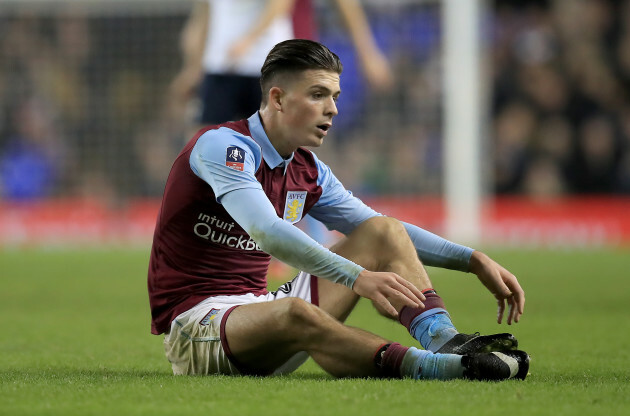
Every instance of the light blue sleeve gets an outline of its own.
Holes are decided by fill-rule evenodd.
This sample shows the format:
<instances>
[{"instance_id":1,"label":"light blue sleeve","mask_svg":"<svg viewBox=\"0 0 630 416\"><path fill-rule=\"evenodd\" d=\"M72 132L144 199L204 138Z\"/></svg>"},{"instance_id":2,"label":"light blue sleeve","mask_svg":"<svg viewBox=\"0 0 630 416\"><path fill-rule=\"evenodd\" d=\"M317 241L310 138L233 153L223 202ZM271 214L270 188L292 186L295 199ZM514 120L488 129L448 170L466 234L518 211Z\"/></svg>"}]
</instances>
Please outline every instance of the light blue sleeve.
<instances>
[{"instance_id":1,"label":"light blue sleeve","mask_svg":"<svg viewBox=\"0 0 630 416\"><path fill-rule=\"evenodd\" d=\"M349 260L336 254L322 246L299 229L278 217L274 208L262 189L243 188L223 194L222 205L230 215L251 237L264 251L284 262L298 269L343 285L352 288L355 281L363 268ZM247 201L246 205L241 201Z\"/></svg>"},{"instance_id":2,"label":"light blue sleeve","mask_svg":"<svg viewBox=\"0 0 630 416\"><path fill-rule=\"evenodd\" d=\"M251 139L228 128L223 127L216 130L207 131L198 140L191 153L189 162L193 172L211 186L218 202L227 193L237 189L263 189L255 177L255 173L262 160L260 147ZM240 170L227 166L228 156L228 151L234 151L238 151L243 163L237 166Z\"/></svg>"},{"instance_id":3,"label":"light blue sleeve","mask_svg":"<svg viewBox=\"0 0 630 416\"><path fill-rule=\"evenodd\" d=\"M321 222L329 229L338 231L346 235L350 233L360 224L364 221L372 217L382 215L369 207L347 190L335 176L327 165L322 162L313 154L318 170L318 180L317 184L322 188L322 195L315 205L309 210L309 215Z\"/></svg>"},{"instance_id":4,"label":"light blue sleeve","mask_svg":"<svg viewBox=\"0 0 630 416\"><path fill-rule=\"evenodd\" d=\"M262 161L260 147L250 139L226 128L205 132L194 147L190 157L190 166L194 173L211 186L217 199L231 216L256 242L262 250L296 268L351 288L363 268L352 262L332 252L315 241L296 227L278 217L275 210L255 176L255 172ZM242 152L242 171L226 166L226 158L235 147Z\"/></svg>"},{"instance_id":5,"label":"light blue sleeve","mask_svg":"<svg viewBox=\"0 0 630 416\"><path fill-rule=\"evenodd\" d=\"M329 167L322 162L313 153L318 169L318 185L322 187L322 196L308 214L325 224L327 228L336 230L347 235L364 221L372 217L382 215L366 205L358 198L352 195L333 174ZM473 249L454 243L414 225L402 222L416 249L419 258L425 265L463 271L467 273L469 262Z\"/></svg>"},{"instance_id":6,"label":"light blue sleeve","mask_svg":"<svg viewBox=\"0 0 630 416\"><path fill-rule=\"evenodd\" d=\"M439 236L414 225L403 222L403 223L416 249L418 256L424 265L468 272L468 267L471 255L474 249L454 243Z\"/></svg>"}]
</instances>

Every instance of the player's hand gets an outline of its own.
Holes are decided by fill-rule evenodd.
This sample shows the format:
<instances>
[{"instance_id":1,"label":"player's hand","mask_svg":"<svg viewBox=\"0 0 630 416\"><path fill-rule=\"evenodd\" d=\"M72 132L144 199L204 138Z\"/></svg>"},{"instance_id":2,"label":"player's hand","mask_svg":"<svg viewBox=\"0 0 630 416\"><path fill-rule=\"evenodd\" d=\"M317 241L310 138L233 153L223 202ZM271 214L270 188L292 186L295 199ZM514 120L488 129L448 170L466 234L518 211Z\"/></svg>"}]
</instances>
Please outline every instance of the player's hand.
<instances>
[{"instance_id":1,"label":"player's hand","mask_svg":"<svg viewBox=\"0 0 630 416\"><path fill-rule=\"evenodd\" d=\"M403 306L416 307L424 307L423 302L425 298L421 291L408 281L395 273L389 272L372 272L364 269L357 278L353 286L353 291L363 297L370 299L392 318L396 318L398 315L396 308L392 305L392 301Z\"/></svg>"},{"instance_id":2,"label":"player's hand","mask_svg":"<svg viewBox=\"0 0 630 416\"><path fill-rule=\"evenodd\" d=\"M508 311L507 322L508 326L513 322L518 323L524 310L525 300L524 292L515 276L482 252L478 251L473 251L469 265L469 271L475 274L488 290L494 295L497 300L498 307L497 320L499 324L502 322L505 310L506 301L509 307Z\"/></svg>"}]
</instances>

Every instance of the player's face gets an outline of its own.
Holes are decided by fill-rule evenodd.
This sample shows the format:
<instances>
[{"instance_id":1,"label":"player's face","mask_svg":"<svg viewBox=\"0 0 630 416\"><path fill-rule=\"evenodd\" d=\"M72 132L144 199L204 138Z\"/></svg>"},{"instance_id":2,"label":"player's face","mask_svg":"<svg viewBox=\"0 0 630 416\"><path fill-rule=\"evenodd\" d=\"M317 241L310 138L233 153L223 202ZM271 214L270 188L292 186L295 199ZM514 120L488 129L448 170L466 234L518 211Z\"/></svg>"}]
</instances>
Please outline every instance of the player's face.
<instances>
[{"instance_id":1,"label":"player's face","mask_svg":"<svg viewBox=\"0 0 630 416\"><path fill-rule=\"evenodd\" d=\"M335 72L320 70L308 70L303 72L298 76L284 89L282 119L285 140L289 153L301 146L320 146L332 124L332 118L338 114L336 102L340 92L340 76Z\"/></svg>"}]
</instances>

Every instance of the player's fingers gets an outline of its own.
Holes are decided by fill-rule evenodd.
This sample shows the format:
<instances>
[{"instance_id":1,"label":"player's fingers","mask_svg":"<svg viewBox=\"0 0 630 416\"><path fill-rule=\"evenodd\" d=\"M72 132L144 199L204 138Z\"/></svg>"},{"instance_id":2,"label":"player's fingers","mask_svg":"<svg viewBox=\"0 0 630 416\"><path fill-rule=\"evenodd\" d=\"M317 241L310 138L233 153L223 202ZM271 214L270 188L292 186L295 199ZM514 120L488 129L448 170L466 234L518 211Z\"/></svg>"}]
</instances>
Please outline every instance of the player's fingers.
<instances>
[{"instance_id":1,"label":"player's fingers","mask_svg":"<svg viewBox=\"0 0 630 416\"><path fill-rule=\"evenodd\" d=\"M525 301L525 297L524 292L519 283L515 279L513 286L514 300L519 314L523 314L524 310Z\"/></svg>"},{"instance_id":2,"label":"player's fingers","mask_svg":"<svg viewBox=\"0 0 630 416\"><path fill-rule=\"evenodd\" d=\"M514 323L518 322L520 317L519 306L517 297L515 294L512 299L511 311L512 315L512 319Z\"/></svg>"},{"instance_id":3,"label":"player's fingers","mask_svg":"<svg viewBox=\"0 0 630 416\"><path fill-rule=\"evenodd\" d=\"M512 293L510 289L504 281L501 275L498 271L493 270L492 272L487 275L485 275L482 281L491 293L498 299L502 298L504 299L512 295Z\"/></svg>"},{"instance_id":4,"label":"player's fingers","mask_svg":"<svg viewBox=\"0 0 630 416\"><path fill-rule=\"evenodd\" d=\"M511 299L508 299L508 313L507 324L510 325L512 324L514 318L514 314L516 311L515 305L513 301L513 298L509 298Z\"/></svg>"},{"instance_id":5,"label":"player's fingers","mask_svg":"<svg viewBox=\"0 0 630 416\"><path fill-rule=\"evenodd\" d=\"M505 299L513 295L513 293L507 285L501 281L497 286L498 291L497 295Z\"/></svg>"},{"instance_id":6,"label":"player's fingers","mask_svg":"<svg viewBox=\"0 0 630 416\"><path fill-rule=\"evenodd\" d=\"M518 310L520 315L524 314L525 298L524 294L521 294L518 298Z\"/></svg>"},{"instance_id":7,"label":"player's fingers","mask_svg":"<svg viewBox=\"0 0 630 416\"><path fill-rule=\"evenodd\" d=\"M397 299L405 305L414 308L420 307L424 307L424 305L411 291L401 284L396 284L390 288L387 294L388 297Z\"/></svg>"},{"instance_id":8,"label":"player's fingers","mask_svg":"<svg viewBox=\"0 0 630 416\"><path fill-rule=\"evenodd\" d=\"M498 299L497 302L498 307L497 314L497 323L501 324L503 317L505 308L505 304L503 299Z\"/></svg>"},{"instance_id":9,"label":"player's fingers","mask_svg":"<svg viewBox=\"0 0 630 416\"><path fill-rule=\"evenodd\" d=\"M374 301L378 303L384 311L388 314L393 318L397 318L398 317L398 313L396 309L394 307L385 297L381 295L374 299Z\"/></svg>"},{"instance_id":10,"label":"player's fingers","mask_svg":"<svg viewBox=\"0 0 630 416\"><path fill-rule=\"evenodd\" d=\"M425 299L421 292L407 281L403 280L403 282L398 281L396 285L392 287L405 297L413 302L413 305L408 305L414 307L424 307L424 305L421 301ZM407 286L405 283L411 285L411 287ZM419 297L416 292L419 292ZM415 291L411 288L417 289Z\"/></svg>"},{"instance_id":11,"label":"player's fingers","mask_svg":"<svg viewBox=\"0 0 630 416\"><path fill-rule=\"evenodd\" d=\"M522 305L520 304L520 300L515 297L514 304L514 322L517 323L518 323L523 312L522 311Z\"/></svg>"},{"instance_id":12,"label":"player's fingers","mask_svg":"<svg viewBox=\"0 0 630 416\"><path fill-rule=\"evenodd\" d=\"M422 291L415 286L410 282L399 276L398 276L397 280L403 285L407 288L421 301L427 300L426 299L426 298Z\"/></svg>"},{"instance_id":13,"label":"player's fingers","mask_svg":"<svg viewBox=\"0 0 630 416\"><path fill-rule=\"evenodd\" d=\"M511 311L510 316L515 323L518 322L524 310L525 298L524 292L516 278L512 274L512 278L508 281L510 289L512 290L512 295L509 299L511 306Z\"/></svg>"}]
</instances>

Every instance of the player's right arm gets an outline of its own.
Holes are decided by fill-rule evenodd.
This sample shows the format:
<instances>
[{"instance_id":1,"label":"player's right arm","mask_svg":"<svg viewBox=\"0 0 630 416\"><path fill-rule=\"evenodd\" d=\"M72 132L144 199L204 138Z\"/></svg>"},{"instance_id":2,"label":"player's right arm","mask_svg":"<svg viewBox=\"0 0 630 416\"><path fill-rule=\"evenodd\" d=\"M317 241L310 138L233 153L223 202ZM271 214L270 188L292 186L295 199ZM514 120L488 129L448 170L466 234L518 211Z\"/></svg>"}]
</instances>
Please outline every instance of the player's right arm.
<instances>
[{"instance_id":1,"label":"player's right arm","mask_svg":"<svg viewBox=\"0 0 630 416\"><path fill-rule=\"evenodd\" d=\"M384 306L395 317L396 312L386 299L391 296L412 307L422 305L419 296L415 295L400 276L391 273L371 272L325 248L296 227L278 217L277 213L255 177L255 171L262 161L260 148L251 140L226 128L210 131L201 136L191 153L190 164L192 171L211 186L217 199L231 216L254 240L267 253L296 268L351 288L358 294L373 300ZM236 148L244 153L242 171L226 166L226 156Z\"/></svg>"}]
</instances>

